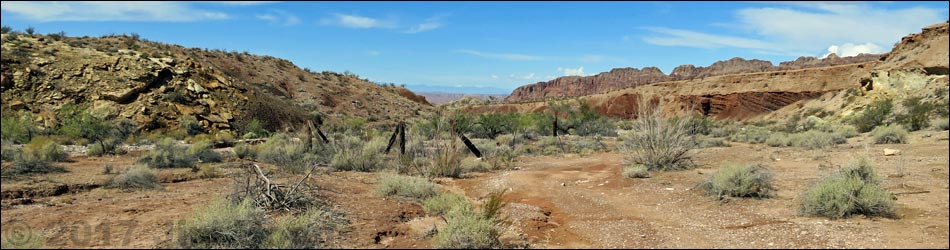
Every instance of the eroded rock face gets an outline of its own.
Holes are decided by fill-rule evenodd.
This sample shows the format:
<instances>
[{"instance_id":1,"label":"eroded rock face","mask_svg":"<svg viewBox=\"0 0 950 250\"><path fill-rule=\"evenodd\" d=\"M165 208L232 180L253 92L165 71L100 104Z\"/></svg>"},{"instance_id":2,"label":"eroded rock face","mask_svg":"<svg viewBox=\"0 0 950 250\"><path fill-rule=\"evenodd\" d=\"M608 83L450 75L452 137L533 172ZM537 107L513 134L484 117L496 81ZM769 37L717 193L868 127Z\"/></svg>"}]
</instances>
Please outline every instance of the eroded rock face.
<instances>
[{"instance_id":1,"label":"eroded rock face","mask_svg":"<svg viewBox=\"0 0 950 250\"><path fill-rule=\"evenodd\" d=\"M948 39L948 27L950 27L950 23L944 22L923 28L921 33L911 34L902 38L900 42L896 44L892 50L886 57L883 63L879 64L875 69L880 70L886 70L916 68L922 69L931 74L939 74L946 75L950 65L950 39Z\"/></svg>"},{"instance_id":2,"label":"eroded rock face","mask_svg":"<svg viewBox=\"0 0 950 250\"><path fill-rule=\"evenodd\" d=\"M819 59L812 57L801 57L791 62L782 62L779 66L775 66L770 62L756 59L748 60L737 57L722 61L718 61L707 67L699 67L689 64L678 66L668 75L663 74L660 70L654 67L647 67L641 70L633 68L619 68L593 76L582 77L576 76L561 77L547 82L541 82L522 86L514 90L505 101L511 102L544 100L550 98L580 96L602 93L647 84L663 82L696 79L724 75L790 70L841 65L877 61L881 55L863 54L856 56L843 58L832 55L823 59Z\"/></svg>"}]
</instances>

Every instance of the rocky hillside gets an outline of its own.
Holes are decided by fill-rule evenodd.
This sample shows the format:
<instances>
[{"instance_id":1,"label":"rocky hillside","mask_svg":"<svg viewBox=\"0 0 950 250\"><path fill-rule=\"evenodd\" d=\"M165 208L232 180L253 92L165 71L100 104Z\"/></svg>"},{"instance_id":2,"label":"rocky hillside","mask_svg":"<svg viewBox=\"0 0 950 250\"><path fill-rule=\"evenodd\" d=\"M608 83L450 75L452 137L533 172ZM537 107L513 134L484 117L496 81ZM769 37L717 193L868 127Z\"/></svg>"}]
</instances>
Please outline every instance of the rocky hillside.
<instances>
[{"instance_id":1,"label":"rocky hillside","mask_svg":"<svg viewBox=\"0 0 950 250\"><path fill-rule=\"evenodd\" d=\"M681 65L679 73L686 72L708 76L684 80L660 82L584 96L573 100L585 102L602 114L614 117L632 118L636 112L638 100L642 97L672 103L666 107L673 113L691 108L716 118L781 120L800 114L804 110L823 110L837 118L844 118L874 100L884 98L893 100L897 103L904 98L911 96L922 96L926 102L938 102L947 96L948 74L948 22L922 28L922 33L907 35L889 53L882 55L866 55L848 58L832 56L822 59L804 57L793 61L780 64L779 69L762 72L714 75L715 73L737 68L753 69L757 65L767 65L733 58L731 63L715 64L707 68L694 68ZM477 112L538 112L546 110L548 103L544 101L526 101L522 102L471 106L466 109ZM561 93L538 86L552 86L550 82L543 84L524 86L514 92L520 92L524 98L532 93ZM586 79L603 79L593 76Z\"/></svg>"},{"instance_id":2,"label":"rocky hillside","mask_svg":"<svg viewBox=\"0 0 950 250\"><path fill-rule=\"evenodd\" d=\"M514 90L505 101L513 102L541 100L546 99L589 95L601 93L648 84L668 81L687 80L722 75L799 69L860 63L878 60L880 55L861 54L857 56L841 58L833 54L823 59L818 59L814 57L801 57L793 61L783 62L776 66L770 62L756 59L748 60L737 57L728 60L716 62L707 67L699 67L689 64L678 66L668 76L655 67L646 67L642 69L628 68L619 68L592 76L581 77L577 76L570 76L562 77L546 82L541 82L522 86Z\"/></svg>"},{"instance_id":3,"label":"rocky hillside","mask_svg":"<svg viewBox=\"0 0 950 250\"><path fill-rule=\"evenodd\" d=\"M437 105L449 103L467 97L472 97L478 99L487 101L498 100L498 101L503 100L507 97L507 95L499 94L474 94L452 93L423 92L419 92L418 94L425 97L425 99L432 103Z\"/></svg>"},{"instance_id":4,"label":"rocky hillside","mask_svg":"<svg viewBox=\"0 0 950 250\"><path fill-rule=\"evenodd\" d=\"M4 112L27 110L35 114L39 122L48 126L55 124L56 111L69 104L89 108L97 115L111 119L120 118L130 119L146 130L176 125L183 116L195 116L208 131L236 129L254 118L261 121L265 128L276 130L310 119L338 120L346 116L360 116L372 122L392 122L432 111L433 107L422 98L403 88L377 85L350 73L316 72L299 68L287 60L266 56L185 47L141 40L137 36L69 37L60 34L32 35L12 33L2 35L2 69L0 73L2 93L2 108Z\"/></svg>"}]
</instances>

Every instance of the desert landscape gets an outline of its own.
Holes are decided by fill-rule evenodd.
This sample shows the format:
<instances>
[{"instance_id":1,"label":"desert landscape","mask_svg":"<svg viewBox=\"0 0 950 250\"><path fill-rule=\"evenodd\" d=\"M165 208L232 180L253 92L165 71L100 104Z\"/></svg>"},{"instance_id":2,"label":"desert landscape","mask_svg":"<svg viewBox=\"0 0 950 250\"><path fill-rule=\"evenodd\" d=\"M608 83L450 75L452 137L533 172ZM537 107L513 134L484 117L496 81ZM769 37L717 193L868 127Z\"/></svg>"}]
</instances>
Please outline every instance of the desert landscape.
<instances>
[{"instance_id":1,"label":"desert landscape","mask_svg":"<svg viewBox=\"0 0 950 250\"><path fill-rule=\"evenodd\" d=\"M2 248L769 248L950 248L950 117L950 22L925 26L896 42L886 53L801 58L781 63L735 57L703 66L683 64L667 74L656 67L623 67L596 74L564 76L519 86L508 95L432 93L420 94L397 84L378 84L355 73L313 70L274 56L184 46L145 39L135 33L94 37L20 30L4 25L2 35L2 124L2 219Z\"/></svg>"}]
</instances>

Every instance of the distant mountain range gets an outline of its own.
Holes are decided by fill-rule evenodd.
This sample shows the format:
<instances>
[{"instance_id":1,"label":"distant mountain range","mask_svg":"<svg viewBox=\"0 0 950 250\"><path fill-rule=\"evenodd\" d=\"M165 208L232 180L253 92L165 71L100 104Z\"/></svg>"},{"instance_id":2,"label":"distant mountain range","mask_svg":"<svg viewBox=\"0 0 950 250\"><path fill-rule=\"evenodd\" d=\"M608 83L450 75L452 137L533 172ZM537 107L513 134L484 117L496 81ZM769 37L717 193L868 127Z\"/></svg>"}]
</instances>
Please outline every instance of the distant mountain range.
<instances>
[{"instance_id":1,"label":"distant mountain range","mask_svg":"<svg viewBox=\"0 0 950 250\"><path fill-rule=\"evenodd\" d=\"M508 96L505 94L476 94L454 93L443 93L421 92L416 92L416 94L420 95L425 97L428 102L435 105L448 103L457 100L461 99L464 97L474 97L483 100L490 100L491 97L498 101L504 100Z\"/></svg>"},{"instance_id":2,"label":"distant mountain range","mask_svg":"<svg viewBox=\"0 0 950 250\"><path fill-rule=\"evenodd\" d=\"M507 88L484 87L454 86L444 86L422 85L415 85L405 84L405 87L410 90L417 93L423 92L430 93L450 93L473 94L503 95L507 95L512 92L513 88L505 89Z\"/></svg>"}]
</instances>

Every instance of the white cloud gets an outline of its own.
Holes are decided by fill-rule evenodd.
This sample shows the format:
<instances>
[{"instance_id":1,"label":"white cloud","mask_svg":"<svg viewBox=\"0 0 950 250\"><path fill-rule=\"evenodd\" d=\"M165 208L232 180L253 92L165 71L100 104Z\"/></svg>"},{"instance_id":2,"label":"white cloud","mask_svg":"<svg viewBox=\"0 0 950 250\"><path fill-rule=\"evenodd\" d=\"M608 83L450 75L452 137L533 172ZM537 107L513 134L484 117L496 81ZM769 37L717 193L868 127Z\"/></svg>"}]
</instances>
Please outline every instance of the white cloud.
<instances>
[{"instance_id":1,"label":"white cloud","mask_svg":"<svg viewBox=\"0 0 950 250\"><path fill-rule=\"evenodd\" d=\"M829 52L821 57L823 58L833 53L837 55L842 57L851 56L855 56L863 53L872 54L878 54L883 52L882 48L876 44L870 43L856 45L851 43L847 43L840 45L832 45L826 50Z\"/></svg>"},{"instance_id":2,"label":"white cloud","mask_svg":"<svg viewBox=\"0 0 950 250\"><path fill-rule=\"evenodd\" d=\"M265 14L260 14L256 15L256 18L266 21L272 24L280 24L286 26L290 26L295 25L300 23L301 21L297 16L288 12L280 10L272 10Z\"/></svg>"},{"instance_id":3,"label":"white cloud","mask_svg":"<svg viewBox=\"0 0 950 250\"><path fill-rule=\"evenodd\" d=\"M561 73L565 76L584 76L584 67L582 66L580 67L575 69L569 68L564 68L558 67L557 70L559 72L563 72Z\"/></svg>"},{"instance_id":4,"label":"white cloud","mask_svg":"<svg viewBox=\"0 0 950 250\"><path fill-rule=\"evenodd\" d=\"M499 79L499 76L497 75L493 75L495 74L491 75L491 79L495 80Z\"/></svg>"},{"instance_id":5,"label":"white cloud","mask_svg":"<svg viewBox=\"0 0 950 250\"><path fill-rule=\"evenodd\" d=\"M814 3L769 3L783 5L779 7L757 7L740 9L735 13L736 20L731 23L713 25L749 34L738 36L730 36L685 30L662 28L646 28L661 36L654 35L642 38L645 42L658 45L709 48L732 47L750 49L759 53L793 55L814 55L832 45L838 45L841 50L845 44L872 44L876 46L897 43L902 36L920 31L924 26L944 21L946 10L917 7L898 9L891 9L876 7L866 3L838 3L816 2ZM856 47L856 49L874 50L868 46L862 48Z\"/></svg>"},{"instance_id":6,"label":"white cloud","mask_svg":"<svg viewBox=\"0 0 950 250\"><path fill-rule=\"evenodd\" d=\"M0 9L16 14L30 20L43 22L62 21L152 21L183 22L205 20L227 19L230 15L220 12L197 9L185 2L112 2L96 1L74 2L11 2L4 1Z\"/></svg>"},{"instance_id":7,"label":"white cloud","mask_svg":"<svg viewBox=\"0 0 950 250\"><path fill-rule=\"evenodd\" d=\"M393 28L395 25L391 22L386 21L382 21L378 19L368 17L353 15L338 14L334 14L334 18L325 19L321 22L325 25L335 25L344 27L349 28L359 28L363 29L370 28Z\"/></svg>"},{"instance_id":8,"label":"white cloud","mask_svg":"<svg viewBox=\"0 0 950 250\"><path fill-rule=\"evenodd\" d=\"M491 53L472 50L457 50L454 52L468 54L481 57L509 60L527 61L528 60L542 60L546 58L544 57L531 55L510 53Z\"/></svg>"},{"instance_id":9,"label":"white cloud","mask_svg":"<svg viewBox=\"0 0 950 250\"><path fill-rule=\"evenodd\" d=\"M423 32L440 28L445 25L441 22L441 18L435 17L426 19L423 23L421 23L413 26L408 29L405 33L409 33L411 34Z\"/></svg>"}]
</instances>

